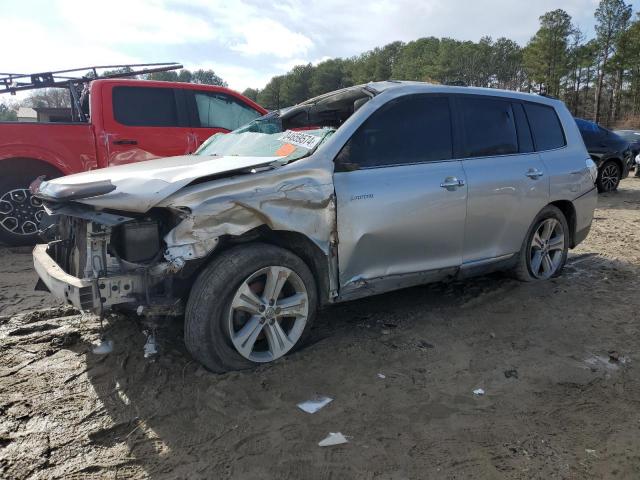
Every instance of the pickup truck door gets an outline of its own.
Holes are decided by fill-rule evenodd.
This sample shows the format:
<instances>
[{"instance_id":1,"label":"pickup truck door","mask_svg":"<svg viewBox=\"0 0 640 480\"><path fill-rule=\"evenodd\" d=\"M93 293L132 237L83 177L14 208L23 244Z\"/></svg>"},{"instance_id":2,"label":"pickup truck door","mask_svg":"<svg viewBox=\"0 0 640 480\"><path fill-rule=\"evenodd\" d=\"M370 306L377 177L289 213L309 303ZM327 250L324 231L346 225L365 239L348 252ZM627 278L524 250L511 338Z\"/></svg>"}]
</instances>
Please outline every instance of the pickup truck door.
<instances>
[{"instance_id":1,"label":"pickup truck door","mask_svg":"<svg viewBox=\"0 0 640 480\"><path fill-rule=\"evenodd\" d=\"M154 158L181 155L192 153L197 147L190 128L183 90L156 86L115 86L103 90L103 132L97 132L98 149L104 159L103 166L109 166L149 160Z\"/></svg>"},{"instance_id":2,"label":"pickup truck door","mask_svg":"<svg viewBox=\"0 0 640 480\"><path fill-rule=\"evenodd\" d=\"M421 94L404 96L390 101L374 112L358 129L337 156L334 177L337 206L338 252L340 295L344 298L354 298L363 293L375 293L440 279L455 272L462 261L467 192L466 179L461 161L454 159L452 148L452 126L449 100L446 96Z\"/></svg>"},{"instance_id":3,"label":"pickup truck door","mask_svg":"<svg viewBox=\"0 0 640 480\"><path fill-rule=\"evenodd\" d=\"M228 133L264 114L250 105L238 98L225 92L206 90L189 89L184 91L190 114L194 141L198 147L211 136L217 133Z\"/></svg>"}]
</instances>

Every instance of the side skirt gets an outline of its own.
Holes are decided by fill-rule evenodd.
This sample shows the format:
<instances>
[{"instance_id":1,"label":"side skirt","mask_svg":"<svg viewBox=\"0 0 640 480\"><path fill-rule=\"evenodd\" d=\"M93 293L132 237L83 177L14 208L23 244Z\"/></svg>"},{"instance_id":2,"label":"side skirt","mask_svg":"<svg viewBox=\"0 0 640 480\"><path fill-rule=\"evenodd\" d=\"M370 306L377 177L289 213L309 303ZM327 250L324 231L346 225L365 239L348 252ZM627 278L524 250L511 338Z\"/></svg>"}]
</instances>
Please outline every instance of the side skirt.
<instances>
[{"instance_id":1,"label":"side skirt","mask_svg":"<svg viewBox=\"0 0 640 480\"><path fill-rule=\"evenodd\" d=\"M340 289L340 294L334 299L334 303L348 301L414 286L452 280L463 279L512 268L517 263L517 255L513 253L498 257L466 263L459 267L453 267L442 269L419 272L366 279L356 279Z\"/></svg>"}]
</instances>

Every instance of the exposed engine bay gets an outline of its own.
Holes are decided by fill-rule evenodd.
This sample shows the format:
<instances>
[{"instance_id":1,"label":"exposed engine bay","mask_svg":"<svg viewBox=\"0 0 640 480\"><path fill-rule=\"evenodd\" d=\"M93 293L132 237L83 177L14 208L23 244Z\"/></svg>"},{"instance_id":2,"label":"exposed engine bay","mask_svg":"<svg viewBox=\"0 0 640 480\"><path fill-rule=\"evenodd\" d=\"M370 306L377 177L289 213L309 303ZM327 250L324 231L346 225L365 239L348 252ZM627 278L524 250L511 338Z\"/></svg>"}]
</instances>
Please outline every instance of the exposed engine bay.
<instances>
[{"instance_id":1,"label":"exposed engine bay","mask_svg":"<svg viewBox=\"0 0 640 480\"><path fill-rule=\"evenodd\" d=\"M117 305L126 309L137 310L139 314L154 315L153 311L142 312L145 307L159 306L163 307L163 315L176 315L181 313L180 299L174 296L174 277L170 274L173 265L164 259L164 243L161 236L168 231L173 223L171 218L160 210L140 217L129 217L106 212L98 212L86 207L75 206L73 214L78 215L81 209L83 218L59 213L50 218L51 226L47 233L56 239L48 244L47 253L64 271L74 277L92 280L92 293L84 292L80 296L82 308L100 313ZM57 211L68 210L63 207Z\"/></svg>"}]
</instances>

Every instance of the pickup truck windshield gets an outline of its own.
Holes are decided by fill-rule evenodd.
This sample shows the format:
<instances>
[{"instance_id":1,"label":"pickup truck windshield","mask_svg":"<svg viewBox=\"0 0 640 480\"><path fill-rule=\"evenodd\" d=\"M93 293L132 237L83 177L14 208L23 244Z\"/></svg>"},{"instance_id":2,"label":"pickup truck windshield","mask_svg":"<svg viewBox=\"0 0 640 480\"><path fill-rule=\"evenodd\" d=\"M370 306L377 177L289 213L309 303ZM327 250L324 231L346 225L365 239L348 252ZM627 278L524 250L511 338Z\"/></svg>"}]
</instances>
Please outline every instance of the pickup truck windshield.
<instances>
[{"instance_id":1,"label":"pickup truck windshield","mask_svg":"<svg viewBox=\"0 0 640 480\"><path fill-rule=\"evenodd\" d=\"M196 151L197 155L279 157L286 163L305 157L317 149L325 139L329 137L336 130L331 128L323 128L304 130L283 130L281 120L275 112L259 118L240 128L227 134L216 134L211 137Z\"/></svg>"}]
</instances>

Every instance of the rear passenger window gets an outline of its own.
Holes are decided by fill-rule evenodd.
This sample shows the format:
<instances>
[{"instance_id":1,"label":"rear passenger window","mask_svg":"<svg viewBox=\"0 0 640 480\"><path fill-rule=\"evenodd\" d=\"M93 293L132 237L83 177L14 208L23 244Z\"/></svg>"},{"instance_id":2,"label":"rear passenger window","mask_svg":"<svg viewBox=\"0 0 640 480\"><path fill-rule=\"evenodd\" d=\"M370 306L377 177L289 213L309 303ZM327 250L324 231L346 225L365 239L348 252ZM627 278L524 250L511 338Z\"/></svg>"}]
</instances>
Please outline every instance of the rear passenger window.
<instances>
[{"instance_id":1,"label":"rear passenger window","mask_svg":"<svg viewBox=\"0 0 640 480\"><path fill-rule=\"evenodd\" d=\"M178 117L175 97L173 89L169 88L129 87L122 86L113 88L113 108L115 120L123 125L132 126L167 127L173 127L178 126Z\"/></svg>"},{"instance_id":2,"label":"rear passenger window","mask_svg":"<svg viewBox=\"0 0 640 480\"><path fill-rule=\"evenodd\" d=\"M518 139L511 104L507 101L493 99L466 97L460 97L459 102L465 134L465 157L476 157L512 154L518 152Z\"/></svg>"},{"instance_id":3,"label":"rear passenger window","mask_svg":"<svg viewBox=\"0 0 640 480\"><path fill-rule=\"evenodd\" d=\"M563 129L554 108L547 106L538 104L526 103L524 106L533 135L536 150L541 151L554 149L562 147L566 145Z\"/></svg>"},{"instance_id":4,"label":"rear passenger window","mask_svg":"<svg viewBox=\"0 0 640 480\"><path fill-rule=\"evenodd\" d=\"M259 112L229 95L211 92L196 92L194 94L199 117L200 127L217 128L223 128L229 130L234 130L260 116Z\"/></svg>"},{"instance_id":5,"label":"rear passenger window","mask_svg":"<svg viewBox=\"0 0 640 480\"><path fill-rule=\"evenodd\" d=\"M447 98L421 95L412 95L393 100L388 103L372 114L363 124L343 148L335 161L343 166L350 165L357 167L374 167L416 163L452 159L452 139L449 103Z\"/></svg>"}]
</instances>

